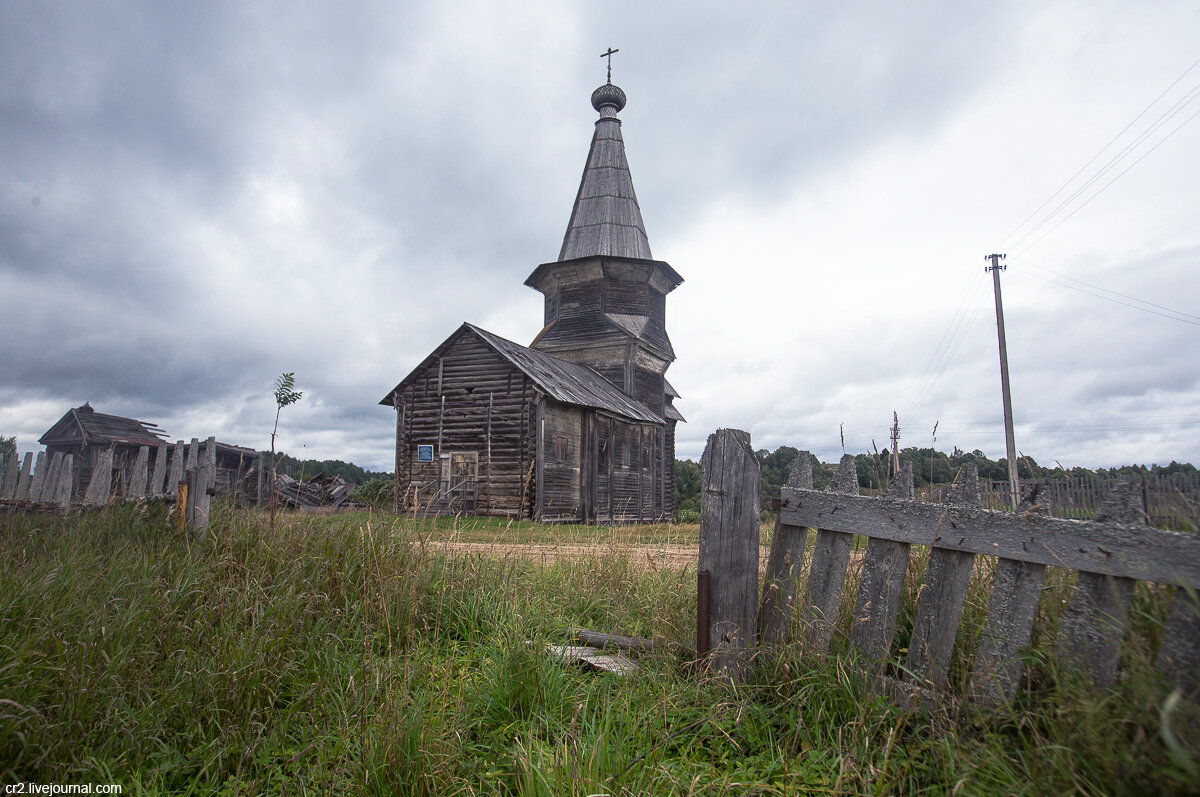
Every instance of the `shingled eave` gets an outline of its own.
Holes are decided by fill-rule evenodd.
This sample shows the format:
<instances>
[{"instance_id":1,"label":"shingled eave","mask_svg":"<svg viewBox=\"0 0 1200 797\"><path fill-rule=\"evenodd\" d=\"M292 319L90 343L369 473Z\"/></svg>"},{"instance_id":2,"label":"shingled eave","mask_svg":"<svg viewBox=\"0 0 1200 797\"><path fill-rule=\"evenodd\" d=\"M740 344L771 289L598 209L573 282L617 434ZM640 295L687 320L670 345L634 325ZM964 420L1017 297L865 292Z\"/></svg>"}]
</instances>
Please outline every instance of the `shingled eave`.
<instances>
[{"instance_id":1,"label":"shingled eave","mask_svg":"<svg viewBox=\"0 0 1200 797\"><path fill-rule=\"evenodd\" d=\"M667 294L685 281L666 261L643 258L629 257L614 255L588 255L568 260L555 261L539 264L523 283L527 286L540 291L539 286L546 274L557 268L577 265L598 259L605 261L615 261L652 266L658 270L665 278L669 286Z\"/></svg>"}]
</instances>

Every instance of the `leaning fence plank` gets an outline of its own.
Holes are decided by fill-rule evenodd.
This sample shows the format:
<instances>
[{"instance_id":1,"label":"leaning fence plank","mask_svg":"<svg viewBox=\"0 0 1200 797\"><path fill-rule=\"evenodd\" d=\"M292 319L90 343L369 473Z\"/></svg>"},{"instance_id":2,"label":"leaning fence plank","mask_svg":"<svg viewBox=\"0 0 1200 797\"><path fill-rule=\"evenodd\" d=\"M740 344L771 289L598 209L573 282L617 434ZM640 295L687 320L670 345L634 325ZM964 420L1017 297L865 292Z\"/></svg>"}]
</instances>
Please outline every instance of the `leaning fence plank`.
<instances>
[{"instance_id":1,"label":"leaning fence plank","mask_svg":"<svg viewBox=\"0 0 1200 797\"><path fill-rule=\"evenodd\" d=\"M53 498L53 500L65 509L69 507L74 486L73 475L74 456L69 454L64 457L59 473L57 490Z\"/></svg>"},{"instance_id":2,"label":"leaning fence plank","mask_svg":"<svg viewBox=\"0 0 1200 797\"><path fill-rule=\"evenodd\" d=\"M869 538L865 554L858 598L850 638L852 644L872 662L881 662L886 658L894 635L910 552L910 544L878 538ZM886 497L912 500L915 495L912 463L905 461L900 475L895 476L885 492Z\"/></svg>"},{"instance_id":3,"label":"leaning fence plank","mask_svg":"<svg viewBox=\"0 0 1200 797\"><path fill-rule=\"evenodd\" d=\"M749 434L741 430L721 429L709 436L702 458L701 523L698 572L709 572L710 596L707 634L711 644L710 667L717 672L724 671L733 678L743 677L755 641L758 588L759 512L758 505L760 465L751 446Z\"/></svg>"},{"instance_id":4,"label":"leaning fence plank","mask_svg":"<svg viewBox=\"0 0 1200 797\"><path fill-rule=\"evenodd\" d=\"M1126 626L1134 579L1116 576L1108 572L1081 572L1061 624L1058 649L1060 655L1077 669L1084 671L1096 686L1107 687L1114 683L1120 648ZM1117 485L1097 512L1096 521L1120 524L1130 537L1136 538L1142 535L1144 517L1140 488L1132 482L1124 482Z\"/></svg>"},{"instance_id":5,"label":"leaning fence plank","mask_svg":"<svg viewBox=\"0 0 1200 797\"><path fill-rule=\"evenodd\" d=\"M126 495L126 499L135 500L145 497L148 478L149 450L148 446L141 446L134 462Z\"/></svg>"},{"instance_id":6,"label":"leaning fence plank","mask_svg":"<svg viewBox=\"0 0 1200 797\"><path fill-rule=\"evenodd\" d=\"M164 484L167 474L167 470L168 448L166 442L159 444L156 451L154 466L148 487L148 493L153 496L159 496L164 494Z\"/></svg>"},{"instance_id":7,"label":"leaning fence plank","mask_svg":"<svg viewBox=\"0 0 1200 797\"><path fill-rule=\"evenodd\" d=\"M972 574L975 554L935 547L931 550L923 584L920 591L908 657L908 677L914 681L939 689L944 688L968 585ZM969 463L960 474L951 499L955 505L978 506L981 501L976 463Z\"/></svg>"},{"instance_id":8,"label":"leaning fence plank","mask_svg":"<svg viewBox=\"0 0 1200 797\"><path fill-rule=\"evenodd\" d=\"M791 526L781 523L777 515L776 523L764 578L763 594L759 614L759 633L762 644L777 645L785 642L791 624L793 607L804 560L808 532L807 528ZM812 489L812 454L807 451L800 451L790 473L787 485L799 489Z\"/></svg>"},{"instance_id":9,"label":"leaning fence plank","mask_svg":"<svg viewBox=\"0 0 1200 797\"><path fill-rule=\"evenodd\" d=\"M199 466L199 443L198 438L193 437L187 448L186 458L184 464L184 473L189 472Z\"/></svg>"},{"instance_id":10,"label":"leaning fence plank","mask_svg":"<svg viewBox=\"0 0 1200 797\"><path fill-rule=\"evenodd\" d=\"M56 452L50 459L47 469L46 479L43 485L39 500L44 503L51 503L56 502L58 483L61 471L63 456L63 452Z\"/></svg>"},{"instance_id":11,"label":"leaning fence plank","mask_svg":"<svg viewBox=\"0 0 1200 797\"><path fill-rule=\"evenodd\" d=\"M46 479L47 473L47 458L45 450L37 453L36 460L30 483L29 491L25 498L27 501L36 503L40 500Z\"/></svg>"},{"instance_id":12,"label":"leaning fence plank","mask_svg":"<svg viewBox=\"0 0 1200 797\"><path fill-rule=\"evenodd\" d=\"M1200 696L1200 602L1195 591L1177 588L1169 609L1156 662L1157 669L1186 696L1194 699Z\"/></svg>"},{"instance_id":13,"label":"leaning fence plank","mask_svg":"<svg viewBox=\"0 0 1200 797\"><path fill-rule=\"evenodd\" d=\"M100 506L107 503L111 489L112 475L113 449L109 448L101 451L99 455L83 500L84 506Z\"/></svg>"},{"instance_id":14,"label":"leaning fence plank","mask_svg":"<svg viewBox=\"0 0 1200 797\"><path fill-rule=\"evenodd\" d=\"M20 458L18 452L14 450L8 455L7 463L4 473L3 483L0 487L0 499L5 500L12 500L16 490L18 475L20 469L19 462Z\"/></svg>"},{"instance_id":15,"label":"leaning fence plank","mask_svg":"<svg viewBox=\"0 0 1200 797\"><path fill-rule=\"evenodd\" d=\"M1016 693L1023 667L1019 652L1028 646L1045 576L1045 565L1004 558L996 560L993 587L989 601L989 614L974 663L971 691L979 699L992 702L1011 701ZM1017 514L1030 517L1048 514L1048 499L1035 488L1022 501Z\"/></svg>"},{"instance_id":16,"label":"leaning fence plank","mask_svg":"<svg viewBox=\"0 0 1200 797\"><path fill-rule=\"evenodd\" d=\"M22 465L19 478L13 499L17 501L25 501L27 497L31 482L31 473L33 458L33 452L26 452Z\"/></svg>"},{"instance_id":17,"label":"leaning fence plank","mask_svg":"<svg viewBox=\"0 0 1200 797\"><path fill-rule=\"evenodd\" d=\"M852 533L818 527L809 573L808 586L802 617L807 650L820 654L827 653L837 619L853 538ZM853 455L845 454L828 492L841 495L858 495L857 473Z\"/></svg>"},{"instance_id":18,"label":"leaning fence plank","mask_svg":"<svg viewBox=\"0 0 1200 797\"><path fill-rule=\"evenodd\" d=\"M171 461L170 470L170 474L166 486L166 494L170 496L175 496L177 492L179 483L184 479L184 457L185 445L183 440L179 440L175 443Z\"/></svg>"}]
</instances>

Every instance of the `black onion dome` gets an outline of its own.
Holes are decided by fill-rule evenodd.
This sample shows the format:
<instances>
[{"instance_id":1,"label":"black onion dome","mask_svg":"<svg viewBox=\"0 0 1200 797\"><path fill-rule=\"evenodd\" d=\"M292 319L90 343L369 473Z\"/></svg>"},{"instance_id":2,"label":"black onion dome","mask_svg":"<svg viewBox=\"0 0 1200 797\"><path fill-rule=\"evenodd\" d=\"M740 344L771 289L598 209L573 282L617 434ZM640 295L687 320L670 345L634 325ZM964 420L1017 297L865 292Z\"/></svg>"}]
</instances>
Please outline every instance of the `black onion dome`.
<instances>
[{"instance_id":1,"label":"black onion dome","mask_svg":"<svg viewBox=\"0 0 1200 797\"><path fill-rule=\"evenodd\" d=\"M603 106L610 106L614 108L617 113L625 107L627 100L626 96L621 87L608 83L597 88L591 95L591 103L596 110L600 111Z\"/></svg>"}]
</instances>

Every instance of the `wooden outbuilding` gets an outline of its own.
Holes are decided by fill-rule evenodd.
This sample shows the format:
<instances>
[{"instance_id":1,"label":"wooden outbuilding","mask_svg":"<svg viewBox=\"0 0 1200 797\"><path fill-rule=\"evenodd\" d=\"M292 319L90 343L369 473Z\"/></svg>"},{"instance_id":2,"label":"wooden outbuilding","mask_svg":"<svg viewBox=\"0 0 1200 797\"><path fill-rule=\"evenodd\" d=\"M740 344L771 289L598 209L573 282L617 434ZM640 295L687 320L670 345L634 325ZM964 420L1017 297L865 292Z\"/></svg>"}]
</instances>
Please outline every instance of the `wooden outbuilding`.
<instances>
[{"instance_id":1,"label":"wooden outbuilding","mask_svg":"<svg viewBox=\"0 0 1200 797\"><path fill-rule=\"evenodd\" d=\"M592 105L600 114L558 261L538 265L524 283L545 295L544 327L528 348L464 323L380 401L396 411L396 510L437 514L463 512L563 522L635 522L659 520L674 513L675 426L684 419L672 403L679 395L664 378L675 354L666 330L665 296L684 281L669 264L652 257L625 154L618 112L625 106L625 93L610 82L593 92Z\"/></svg>"},{"instance_id":2,"label":"wooden outbuilding","mask_svg":"<svg viewBox=\"0 0 1200 797\"><path fill-rule=\"evenodd\" d=\"M179 448L181 458L186 447L182 440L170 444L165 433L155 424L131 418L99 413L88 403L69 410L37 441L45 446L48 459L58 453L74 455L72 495L80 496L90 483L102 452L112 449L112 492L122 497L131 481L133 468L141 448L146 447L151 468L157 465L157 457L164 457L163 473ZM245 478L258 463L258 454L254 449L216 442L216 479L215 490L219 493L246 491ZM256 495L255 486L249 486L249 493ZM167 492L174 493L173 486L168 484Z\"/></svg>"}]
</instances>

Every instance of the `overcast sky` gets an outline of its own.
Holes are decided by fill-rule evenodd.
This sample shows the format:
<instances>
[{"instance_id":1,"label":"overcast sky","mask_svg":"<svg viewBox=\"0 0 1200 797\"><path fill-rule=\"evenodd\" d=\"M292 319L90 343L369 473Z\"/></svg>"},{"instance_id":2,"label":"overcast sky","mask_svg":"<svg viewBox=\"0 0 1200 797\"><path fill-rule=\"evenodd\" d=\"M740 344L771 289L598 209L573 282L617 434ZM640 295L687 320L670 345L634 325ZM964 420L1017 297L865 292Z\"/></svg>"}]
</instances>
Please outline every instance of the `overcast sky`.
<instances>
[{"instance_id":1,"label":"overcast sky","mask_svg":"<svg viewBox=\"0 0 1200 797\"><path fill-rule=\"evenodd\" d=\"M893 411L899 412L903 447L936 445L1005 454L995 316L985 254L1007 253L1003 290L1018 450L1045 464L1098 466L1200 460L1200 119L1200 5L1180 2L815 3L472 2L284 3L2 2L0 6L0 430L26 450L71 406L157 422L173 439L214 434L227 443L269 448L275 377L292 370L304 399L282 412L279 447L291 454L391 469L394 413L377 402L465 320L527 345L541 328L541 296L521 283L538 264L557 258L596 117L588 96L605 79L602 51L614 46L613 80L628 93L622 129L651 248L686 279L668 298L668 330L679 358L666 375L682 395L677 456L695 459L716 427L746 428L759 449L793 444L831 460L842 453L887 446Z\"/></svg>"}]
</instances>

